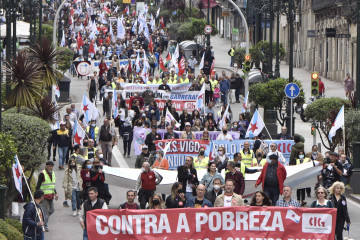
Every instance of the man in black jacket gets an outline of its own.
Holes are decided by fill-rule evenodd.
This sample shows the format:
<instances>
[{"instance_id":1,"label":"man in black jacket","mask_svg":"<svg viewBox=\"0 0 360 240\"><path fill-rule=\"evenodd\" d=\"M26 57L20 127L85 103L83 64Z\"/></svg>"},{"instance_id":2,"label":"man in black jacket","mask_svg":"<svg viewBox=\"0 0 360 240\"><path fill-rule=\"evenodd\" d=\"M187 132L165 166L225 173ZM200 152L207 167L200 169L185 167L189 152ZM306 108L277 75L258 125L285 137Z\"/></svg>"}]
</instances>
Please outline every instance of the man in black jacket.
<instances>
[{"instance_id":1,"label":"man in black jacket","mask_svg":"<svg viewBox=\"0 0 360 240\"><path fill-rule=\"evenodd\" d=\"M154 141L161 140L162 140L161 136L158 132L157 134L157 127L156 125L152 125L152 131L146 136L145 143L148 146L150 154L156 154L153 152L156 152L156 149Z\"/></svg>"},{"instance_id":2,"label":"man in black jacket","mask_svg":"<svg viewBox=\"0 0 360 240\"><path fill-rule=\"evenodd\" d=\"M24 212L22 224L24 239L35 240L39 240L44 239L44 234L42 229L44 225L44 217L43 211L40 205L40 204L44 199L44 192L41 190L37 190L34 194L34 202L30 202L25 205L24 207L25 211Z\"/></svg>"},{"instance_id":3,"label":"man in black jacket","mask_svg":"<svg viewBox=\"0 0 360 240\"><path fill-rule=\"evenodd\" d=\"M167 127L167 131L164 135L164 139L179 139L179 135L173 131L173 127L171 125Z\"/></svg>"},{"instance_id":4,"label":"man in black jacket","mask_svg":"<svg viewBox=\"0 0 360 240\"><path fill-rule=\"evenodd\" d=\"M178 167L178 180L181 184L182 183L184 194L185 192L186 200L189 200L193 198L196 194L196 188L199 183L196 170L193 166L193 159L191 156L187 156L185 160L185 164L181 166Z\"/></svg>"},{"instance_id":5,"label":"man in black jacket","mask_svg":"<svg viewBox=\"0 0 360 240\"><path fill-rule=\"evenodd\" d=\"M222 194L223 192L221 188L221 180L219 178L215 178L213 181L213 188L212 190L207 192L205 196L205 198L209 200L212 204L213 206L217 197L218 196Z\"/></svg>"}]
</instances>

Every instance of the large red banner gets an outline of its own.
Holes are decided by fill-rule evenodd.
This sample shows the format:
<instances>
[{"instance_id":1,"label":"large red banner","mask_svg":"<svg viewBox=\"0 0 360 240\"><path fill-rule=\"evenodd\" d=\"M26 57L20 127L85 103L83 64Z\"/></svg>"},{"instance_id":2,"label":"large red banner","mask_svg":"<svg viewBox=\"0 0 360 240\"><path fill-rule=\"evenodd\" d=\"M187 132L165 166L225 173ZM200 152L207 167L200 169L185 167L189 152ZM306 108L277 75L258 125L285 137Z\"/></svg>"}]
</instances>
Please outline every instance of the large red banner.
<instances>
[{"instance_id":1,"label":"large red banner","mask_svg":"<svg viewBox=\"0 0 360 240\"><path fill-rule=\"evenodd\" d=\"M88 235L90 240L107 240L122 239L131 240L135 239L139 240L153 240L157 239L176 240L192 239L201 240L291 240L309 239L324 240L334 239L335 226L336 222L336 209L322 208L291 208L269 207L245 207L208 208L194 209L196 208L153 210L95 210L87 212L87 227Z\"/></svg>"}]
</instances>

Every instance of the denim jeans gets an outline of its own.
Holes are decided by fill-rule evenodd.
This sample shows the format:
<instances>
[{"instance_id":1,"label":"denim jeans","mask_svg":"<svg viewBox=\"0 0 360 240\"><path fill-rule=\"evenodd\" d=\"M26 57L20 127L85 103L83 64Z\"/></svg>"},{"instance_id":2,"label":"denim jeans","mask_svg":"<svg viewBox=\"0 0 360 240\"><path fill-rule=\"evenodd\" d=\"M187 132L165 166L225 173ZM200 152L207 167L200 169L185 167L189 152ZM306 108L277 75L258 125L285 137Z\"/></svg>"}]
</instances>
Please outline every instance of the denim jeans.
<instances>
[{"instance_id":1,"label":"denim jeans","mask_svg":"<svg viewBox=\"0 0 360 240\"><path fill-rule=\"evenodd\" d=\"M44 224L45 228L48 228L48 222L50 215L51 215L55 212L54 207L53 199L44 199L41 204L42 210L43 208L44 216Z\"/></svg>"},{"instance_id":2,"label":"denim jeans","mask_svg":"<svg viewBox=\"0 0 360 240\"><path fill-rule=\"evenodd\" d=\"M72 191L72 202L71 200L72 206L72 211L74 211L79 210L81 205L81 201L79 197L79 191L78 191L74 189Z\"/></svg>"},{"instance_id":3,"label":"denim jeans","mask_svg":"<svg viewBox=\"0 0 360 240\"><path fill-rule=\"evenodd\" d=\"M66 156L68 148L69 147L58 147L59 159L59 166L64 166L65 160L66 160Z\"/></svg>"},{"instance_id":4,"label":"denim jeans","mask_svg":"<svg viewBox=\"0 0 360 240\"><path fill-rule=\"evenodd\" d=\"M221 97L222 105L227 105L228 103L228 92L224 92L226 93L221 93Z\"/></svg>"},{"instance_id":5,"label":"denim jeans","mask_svg":"<svg viewBox=\"0 0 360 240\"><path fill-rule=\"evenodd\" d=\"M186 192L185 197L186 195L186 200L190 200L194 197L192 192Z\"/></svg>"},{"instance_id":6,"label":"denim jeans","mask_svg":"<svg viewBox=\"0 0 360 240\"><path fill-rule=\"evenodd\" d=\"M36 236L35 238L31 238L24 236L24 240L44 240L44 234L42 231L40 236Z\"/></svg>"},{"instance_id":7,"label":"denim jeans","mask_svg":"<svg viewBox=\"0 0 360 240\"><path fill-rule=\"evenodd\" d=\"M83 240L88 240L88 238L87 229L84 229L83 232Z\"/></svg>"}]
</instances>

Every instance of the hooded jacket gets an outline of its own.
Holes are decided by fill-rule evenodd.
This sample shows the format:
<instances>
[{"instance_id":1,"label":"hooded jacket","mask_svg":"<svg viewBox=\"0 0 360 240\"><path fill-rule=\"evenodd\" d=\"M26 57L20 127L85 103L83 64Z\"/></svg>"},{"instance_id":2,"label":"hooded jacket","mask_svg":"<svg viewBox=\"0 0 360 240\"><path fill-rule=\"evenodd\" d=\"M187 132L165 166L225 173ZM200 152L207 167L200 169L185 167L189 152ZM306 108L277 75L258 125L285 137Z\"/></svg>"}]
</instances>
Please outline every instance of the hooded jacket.
<instances>
[{"instance_id":1,"label":"hooded jacket","mask_svg":"<svg viewBox=\"0 0 360 240\"><path fill-rule=\"evenodd\" d=\"M37 223L41 221L38 216L37 211L36 213L35 202L31 202L24 205L24 207L25 211L24 212L22 225L23 231L24 236L31 238L35 238L36 236L40 236L42 231L42 227L37 225ZM42 208L36 202L36 206L39 211L40 216L44 216ZM41 220L44 221L44 219Z\"/></svg>"}]
</instances>

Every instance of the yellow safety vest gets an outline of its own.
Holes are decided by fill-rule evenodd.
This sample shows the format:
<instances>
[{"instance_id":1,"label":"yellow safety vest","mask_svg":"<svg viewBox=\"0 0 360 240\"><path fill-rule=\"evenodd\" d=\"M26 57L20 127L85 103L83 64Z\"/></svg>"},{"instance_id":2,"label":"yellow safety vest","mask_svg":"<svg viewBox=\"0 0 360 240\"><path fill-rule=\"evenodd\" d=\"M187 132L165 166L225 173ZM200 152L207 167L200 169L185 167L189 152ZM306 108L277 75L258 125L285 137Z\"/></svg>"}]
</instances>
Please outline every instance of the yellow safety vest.
<instances>
[{"instance_id":1,"label":"yellow safety vest","mask_svg":"<svg viewBox=\"0 0 360 240\"><path fill-rule=\"evenodd\" d=\"M209 157L205 157L201 162L199 160L198 162L198 157L194 157L193 162L194 167L196 170L203 169L207 169L209 161Z\"/></svg>"},{"instance_id":2,"label":"yellow safety vest","mask_svg":"<svg viewBox=\"0 0 360 240\"><path fill-rule=\"evenodd\" d=\"M168 84L177 84L177 83L176 79L169 78L171 79L168 80Z\"/></svg>"},{"instance_id":3,"label":"yellow safety vest","mask_svg":"<svg viewBox=\"0 0 360 240\"><path fill-rule=\"evenodd\" d=\"M258 167L259 165L258 166L258 161L255 157L252 162L252 165L250 166L254 167ZM263 168L266 162L267 162L266 159L267 158L263 158L260 162L260 163Z\"/></svg>"},{"instance_id":4,"label":"yellow safety vest","mask_svg":"<svg viewBox=\"0 0 360 240\"><path fill-rule=\"evenodd\" d=\"M182 79L184 78L180 78L180 83L189 83L189 79L188 78Z\"/></svg>"},{"instance_id":5,"label":"yellow safety vest","mask_svg":"<svg viewBox=\"0 0 360 240\"><path fill-rule=\"evenodd\" d=\"M111 84L113 89L116 89L116 86L115 82L112 82Z\"/></svg>"},{"instance_id":6,"label":"yellow safety vest","mask_svg":"<svg viewBox=\"0 0 360 240\"><path fill-rule=\"evenodd\" d=\"M241 150L240 153L242 157L242 158L241 162L247 166L250 167L252 165L253 159L253 150L249 150L249 153L248 154L244 154L243 150Z\"/></svg>"},{"instance_id":7,"label":"yellow safety vest","mask_svg":"<svg viewBox=\"0 0 360 240\"><path fill-rule=\"evenodd\" d=\"M89 148L87 148L88 150L88 152L86 156L85 157L86 160L90 159L88 157L89 152ZM94 147L93 149L94 149L93 153L94 151L94 159L95 157L95 153L97 149L97 148ZM91 150L91 152L92 152L92 151Z\"/></svg>"},{"instance_id":8,"label":"yellow safety vest","mask_svg":"<svg viewBox=\"0 0 360 240\"><path fill-rule=\"evenodd\" d=\"M45 180L41 185L39 189L43 191L45 195L55 194L55 185L56 179L54 171L52 171L52 177L51 179L46 171L47 170L43 170L42 172L44 176Z\"/></svg>"},{"instance_id":9,"label":"yellow safety vest","mask_svg":"<svg viewBox=\"0 0 360 240\"><path fill-rule=\"evenodd\" d=\"M211 82L212 91L214 91L215 86L219 83L218 82L215 78L214 80L210 79L209 81Z\"/></svg>"},{"instance_id":10,"label":"yellow safety vest","mask_svg":"<svg viewBox=\"0 0 360 240\"><path fill-rule=\"evenodd\" d=\"M231 48L230 55L230 56L234 56L235 52L235 49Z\"/></svg>"},{"instance_id":11,"label":"yellow safety vest","mask_svg":"<svg viewBox=\"0 0 360 240\"><path fill-rule=\"evenodd\" d=\"M158 80L157 82L155 78L154 81L153 79L154 84L162 84L163 82L163 80L162 79L158 79Z\"/></svg>"},{"instance_id":12,"label":"yellow safety vest","mask_svg":"<svg viewBox=\"0 0 360 240\"><path fill-rule=\"evenodd\" d=\"M204 78L201 78L200 83L201 85L204 81Z\"/></svg>"},{"instance_id":13,"label":"yellow safety vest","mask_svg":"<svg viewBox=\"0 0 360 240\"><path fill-rule=\"evenodd\" d=\"M304 163L306 163L310 161L310 159L308 158L304 158L303 164ZM300 162L300 159L296 159L296 165L302 164Z\"/></svg>"},{"instance_id":14,"label":"yellow safety vest","mask_svg":"<svg viewBox=\"0 0 360 240\"><path fill-rule=\"evenodd\" d=\"M96 138L92 140L96 141L99 131L99 129L100 128L96 127L94 129L95 137ZM90 131L90 126L87 126L86 129L86 133L88 133L89 135Z\"/></svg>"}]
</instances>

